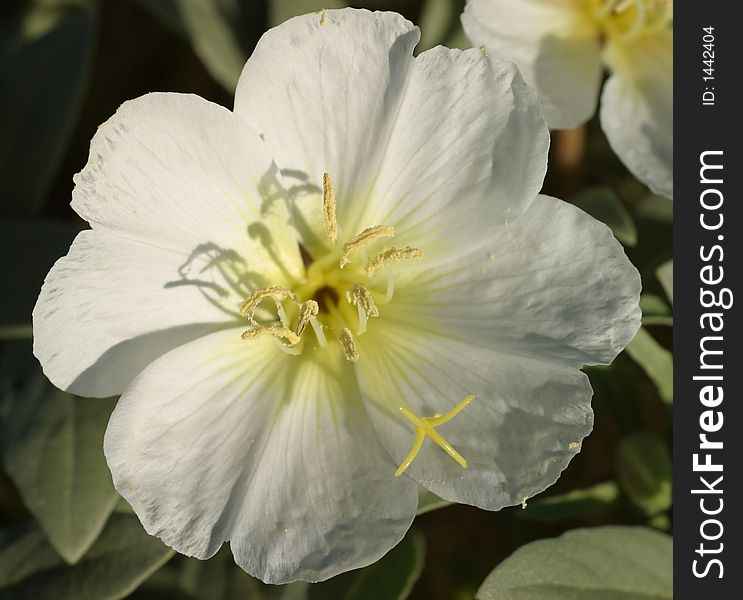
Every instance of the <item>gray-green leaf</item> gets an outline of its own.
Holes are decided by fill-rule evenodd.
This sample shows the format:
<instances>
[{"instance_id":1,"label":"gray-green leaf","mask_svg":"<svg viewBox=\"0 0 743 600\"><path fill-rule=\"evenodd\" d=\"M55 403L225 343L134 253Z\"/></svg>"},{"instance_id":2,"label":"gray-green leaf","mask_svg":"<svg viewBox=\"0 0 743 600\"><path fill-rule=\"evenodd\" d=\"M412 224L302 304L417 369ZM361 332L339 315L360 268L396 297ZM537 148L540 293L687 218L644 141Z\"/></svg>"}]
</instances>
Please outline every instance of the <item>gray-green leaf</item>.
<instances>
[{"instance_id":1,"label":"gray-green leaf","mask_svg":"<svg viewBox=\"0 0 743 600\"><path fill-rule=\"evenodd\" d=\"M476 595L477 600L671 600L672 596L672 542L671 537L643 527L599 527L573 530L555 539L542 540L525 545L502 563L488 576Z\"/></svg>"},{"instance_id":2,"label":"gray-green leaf","mask_svg":"<svg viewBox=\"0 0 743 600\"><path fill-rule=\"evenodd\" d=\"M2 186L0 209L4 214L33 214L39 211L76 121L87 86L97 28L96 12L83 1L65 3L46 0L33 2L25 15L0 29L0 122L0 179Z\"/></svg>"},{"instance_id":3,"label":"gray-green leaf","mask_svg":"<svg viewBox=\"0 0 743 600\"><path fill-rule=\"evenodd\" d=\"M6 470L16 485L27 507L36 517L54 547L70 563L75 563L95 541L118 500L103 454L103 435L111 412L115 404L114 399L81 399L54 388L43 375L31 353L29 342L16 342L6 346L2 372L2 390L0 394L0 431L2 435L2 452Z\"/></svg>"},{"instance_id":4,"label":"gray-green leaf","mask_svg":"<svg viewBox=\"0 0 743 600\"><path fill-rule=\"evenodd\" d=\"M606 187L596 187L587 189L571 200L574 204L592 216L609 226L618 240L629 247L637 244L637 232L631 216L614 191Z\"/></svg>"},{"instance_id":5,"label":"gray-green leaf","mask_svg":"<svg viewBox=\"0 0 743 600\"><path fill-rule=\"evenodd\" d=\"M564 520L591 517L610 513L618 506L619 489L616 483L612 481L607 481L587 488L573 490L568 493L530 500L526 509L517 511L516 516L525 520L544 522L556 522Z\"/></svg>"},{"instance_id":6,"label":"gray-green leaf","mask_svg":"<svg viewBox=\"0 0 743 600\"><path fill-rule=\"evenodd\" d=\"M66 254L75 236L80 230L79 226L51 220L19 217L7 217L0 222L0 255L14 257L6 267L5 277L0 278L0 296L3 300L3 309L0 313L0 339L5 339L22 337L21 332L27 333L24 337L30 338L31 314L46 274L57 259Z\"/></svg>"},{"instance_id":7,"label":"gray-green leaf","mask_svg":"<svg viewBox=\"0 0 743 600\"><path fill-rule=\"evenodd\" d=\"M323 600L330 598L341 600L377 600L381 598L388 600L403 600L409 596L423 568L425 549L424 539L420 533L411 530L401 542L379 561L363 569L346 573L325 582L310 586L308 600Z\"/></svg>"},{"instance_id":8,"label":"gray-green leaf","mask_svg":"<svg viewBox=\"0 0 743 600\"><path fill-rule=\"evenodd\" d=\"M656 275L661 285L669 300L673 303L673 261L669 260L656 269Z\"/></svg>"},{"instance_id":9,"label":"gray-green leaf","mask_svg":"<svg viewBox=\"0 0 743 600\"><path fill-rule=\"evenodd\" d=\"M673 359L672 354L658 343L647 330L641 328L635 337L626 348L626 352L637 364L641 366L650 379L656 384L662 400L671 404L673 400Z\"/></svg>"},{"instance_id":10,"label":"gray-green leaf","mask_svg":"<svg viewBox=\"0 0 743 600\"><path fill-rule=\"evenodd\" d=\"M422 486L419 486L419 500L416 515L421 515L434 510L448 506L452 503L441 498L440 498Z\"/></svg>"},{"instance_id":11,"label":"gray-green leaf","mask_svg":"<svg viewBox=\"0 0 743 600\"><path fill-rule=\"evenodd\" d=\"M624 491L632 502L650 516L669 509L672 503L672 466L668 449L660 437L650 432L642 432L625 437L618 445L616 459L617 477Z\"/></svg>"},{"instance_id":12,"label":"gray-green leaf","mask_svg":"<svg viewBox=\"0 0 743 600\"><path fill-rule=\"evenodd\" d=\"M349 4L341 0L270 0L269 7L269 23L271 27L278 25L292 17L319 11L323 9L335 9L344 7Z\"/></svg>"},{"instance_id":13,"label":"gray-green leaf","mask_svg":"<svg viewBox=\"0 0 743 600\"><path fill-rule=\"evenodd\" d=\"M252 0L139 0L140 3L150 10L166 24L180 34L189 39L195 52L212 76L230 93L234 93L238 79L243 67L255 44L263 32L264 22L262 18L263 3Z\"/></svg>"},{"instance_id":14,"label":"gray-green leaf","mask_svg":"<svg viewBox=\"0 0 743 600\"><path fill-rule=\"evenodd\" d=\"M0 600L117 600L130 594L140 583L172 557L173 551L165 546L158 540L146 534L135 517L115 514L110 519L101 536L79 563L73 566L65 565L59 557L55 563L49 559L50 548L41 544L38 530L28 530L24 536L12 540L13 545L0 551L0 573L7 576L0 584ZM8 571L19 560L18 549L31 559L20 572L13 574ZM37 558L40 554L45 558L44 562Z\"/></svg>"},{"instance_id":15,"label":"gray-green leaf","mask_svg":"<svg viewBox=\"0 0 743 600\"><path fill-rule=\"evenodd\" d=\"M640 297L640 307L642 311L642 321L643 325L654 325L673 326L673 319L670 308L662 298L654 294L644 293Z\"/></svg>"}]
</instances>

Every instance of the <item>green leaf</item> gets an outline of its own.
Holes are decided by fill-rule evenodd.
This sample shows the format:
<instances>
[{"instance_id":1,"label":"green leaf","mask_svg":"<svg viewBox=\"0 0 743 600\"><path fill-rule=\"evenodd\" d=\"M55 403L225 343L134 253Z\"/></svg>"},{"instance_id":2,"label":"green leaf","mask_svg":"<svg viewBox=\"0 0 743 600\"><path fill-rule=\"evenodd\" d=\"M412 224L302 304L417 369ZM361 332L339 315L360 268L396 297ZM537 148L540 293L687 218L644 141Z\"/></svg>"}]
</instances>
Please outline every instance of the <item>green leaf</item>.
<instances>
[{"instance_id":1,"label":"green leaf","mask_svg":"<svg viewBox=\"0 0 743 600\"><path fill-rule=\"evenodd\" d=\"M0 395L0 429L5 467L29 510L34 514L56 550L70 563L75 563L95 541L118 501L103 454L103 436L115 399L81 399L53 388L32 356L29 342L16 342L6 346L2 371L3 383Z\"/></svg>"},{"instance_id":2,"label":"green leaf","mask_svg":"<svg viewBox=\"0 0 743 600\"><path fill-rule=\"evenodd\" d=\"M617 508L620 495L618 485L612 481L607 481L588 488L574 490L564 494L529 500L526 509L517 512L516 516L522 519L541 522L556 522L571 519L579 519L609 514Z\"/></svg>"},{"instance_id":3,"label":"green leaf","mask_svg":"<svg viewBox=\"0 0 743 600\"><path fill-rule=\"evenodd\" d=\"M409 596L423 569L425 550L425 543L422 535L412 529L401 542L379 561L363 569L343 574L320 584L310 586L308 600L325 600L329 598L340 600L403 600Z\"/></svg>"},{"instance_id":4,"label":"green leaf","mask_svg":"<svg viewBox=\"0 0 743 600\"><path fill-rule=\"evenodd\" d=\"M160 19L163 23L191 41L194 51L215 80L229 92L234 93L240 73L261 34L265 28L265 19L263 3L252 0L137 0Z\"/></svg>"},{"instance_id":5,"label":"green leaf","mask_svg":"<svg viewBox=\"0 0 743 600\"><path fill-rule=\"evenodd\" d=\"M452 503L437 496L422 486L419 486L418 490L419 492L419 500L416 515L421 515L434 510L448 506Z\"/></svg>"},{"instance_id":6,"label":"green leaf","mask_svg":"<svg viewBox=\"0 0 743 600\"><path fill-rule=\"evenodd\" d=\"M606 187L594 187L586 190L572 199L574 204L589 214L609 226L618 240L625 245L632 246L637 245L637 232L631 216L613 190Z\"/></svg>"},{"instance_id":7,"label":"green leaf","mask_svg":"<svg viewBox=\"0 0 743 600\"><path fill-rule=\"evenodd\" d=\"M38 530L28 530L25 535L11 539L10 552L7 546L0 551L0 573L7 576L0 586L0 600L113 600L126 597L143 581L175 554L157 539L147 535L135 517L114 514L100 537L80 562L73 566L65 565L59 557L55 564L50 557L51 548L40 543ZM13 573L12 568L20 559L19 552L31 558L31 562L24 562L21 571Z\"/></svg>"},{"instance_id":8,"label":"green leaf","mask_svg":"<svg viewBox=\"0 0 743 600\"><path fill-rule=\"evenodd\" d=\"M557 538L537 541L523 546L496 568L487 578L476 594L478 600L661 600L672 599L672 541L670 536L643 527L599 527L572 530Z\"/></svg>"},{"instance_id":9,"label":"green leaf","mask_svg":"<svg viewBox=\"0 0 743 600\"><path fill-rule=\"evenodd\" d=\"M672 354L658 343L646 329L641 328L636 336L626 348L626 352L637 364L641 366L648 376L656 385L663 401L670 404L673 400L673 361Z\"/></svg>"},{"instance_id":10,"label":"green leaf","mask_svg":"<svg viewBox=\"0 0 743 600\"><path fill-rule=\"evenodd\" d=\"M206 561L179 557L149 579L137 592L133 598L145 600L167 598L183 600L326 600L330 598L334 600L394 600L407 598L419 576L423 567L424 543L422 536L411 530L400 543L377 562L365 568L344 573L324 582L313 584L298 582L285 585L267 585L248 575L236 565L229 548L225 546L212 558Z\"/></svg>"},{"instance_id":11,"label":"green leaf","mask_svg":"<svg viewBox=\"0 0 743 600\"><path fill-rule=\"evenodd\" d=\"M0 339L18 339L24 337L31 338L31 314L46 274L57 259L66 254L76 234L80 231L80 227L56 221L19 217L7 217L0 222L0 255L5 256L18 257L7 265L5 275L0 281L0 295L3 299L3 309L0 313Z\"/></svg>"},{"instance_id":12,"label":"green leaf","mask_svg":"<svg viewBox=\"0 0 743 600\"><path fill-rule=\"evenodd\" d=\"M647 293L642 293L640 299L640 305L642 312L642 325L653 325L673 326L673 318L669 306L658 295Z\"/></svg>"},{"instance_id":13,"label":"green leaf","mask_svg":"<svg viewBox=\"0 0 743 600\"><path fill-rule=\"evenodd\" d=\"M35 525L18 526L12 529L0 531L0 596L3 589L14 582L21 580L36 572L63 564L59 556L49 544L42 530Z\"/></svg>"},{"instance_id":14,"label":"green leaf","mask_svg":"<svg viewBox=\"0 0 743 600\"><path fill-rule=\"evenodd\" d=\"M648 194L640 203L636 214L644 219L655 221L659 223L672 224L673 220L673 201L663 196Z\"/></svg>"},{"instance_id":15,"label":"green leaf","mask_svg":"<svg viewBox=\"0 0 743 600\"><path fill-rule=\"evenodd\" d=\"M445 44L457 31L460 24L460 17L464 8L464 0L426 0L418 22L421 30L421 41L417 49L418 53L440 44Z\"/></svg>"},{"instance_id":16,"label":"green leaf","mask_svg":"<svg viewBox=\"0 0 743 600\"><path fill-rule=\"evenodd\" d=\"M667 510L672 505L672 467L668 449L660 437L650 432L642 432L625 437L618 445L616 459L617 477L623 490L632 502L650 516Z\"/></svg>"},{"instance_id":17,"label":"green leaf","mask_svg":"<svg viewBox=\"0 0 743 600\"><path fill-rule=\"evenodd\" d=\"M5 214L33 214L39 212L76 122L87 86L97 28L96 12L85 2L37 1L24 15L0 29L0 122L0 179L2 186L0 209Z\"/></svg>"},{"instance_id":18,"label":"green leaf","mask_svg":"<svg viewBox=\"0 0 743 600\"><path fill-rule=\"evenodd\" d=\"M180 560L178 564L174 561L170 570L175 572L175 583L180 590L186 593L187 597L199 600L305 600L310 583L298 582L285 585L267 585L249 575L236 565L230 549L225 544L215 556L206 561L188 558ZM148 581L143 590L154 586ZM158 576L165 575L162 571ZM154 579L152 583L157 583Z\"/></svg>"},{"instance_id":19,"label":"green leaf","mask_svg":"<svg viewBox=\"0 0 743 600\"><path fill-rule=\"evenodd\" d=\"M341 0L270 0L269 7L269 24L272 28L293 17L305 14L316 12L325 9L332 9L343 8L349 4Z\"/></svg>"},{"instance_id":20,"label":"green leaf","mask_svg":"<svg viewBox=\"0 0 743 600\"><path fill-rule=\"evenodd\" d=\"M656 269L656 275L661 285L669 300L673 303L673 261L669 260Z\"/></svg>"}]
</instances>

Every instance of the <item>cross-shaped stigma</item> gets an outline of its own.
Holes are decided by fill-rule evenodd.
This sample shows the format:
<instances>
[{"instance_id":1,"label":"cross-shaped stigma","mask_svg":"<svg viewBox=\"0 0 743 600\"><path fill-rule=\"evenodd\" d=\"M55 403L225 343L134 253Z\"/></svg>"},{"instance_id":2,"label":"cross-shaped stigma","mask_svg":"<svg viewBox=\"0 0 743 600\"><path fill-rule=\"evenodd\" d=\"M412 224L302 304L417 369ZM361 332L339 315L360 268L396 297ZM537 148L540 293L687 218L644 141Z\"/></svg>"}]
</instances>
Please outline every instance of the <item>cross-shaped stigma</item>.
<instances>
[{"instance_id":1,"label":"cross-shaped stigma","mask_svg":"<svg viewBox=\"0 0 743 600\"><path fill-rule=\"evenodd\" d=\"M415 427L415 438L410 451L398 468L395 473L395 477L401 476L411 464L418 454L426 437L429 437L466 470L468 462L434 429L438 426L446 423L452 419L471 402L475 399L475 395L469 395L445 414L421 418L405 407L400 407L400 410Z\"/></svg>"}]
</instances>

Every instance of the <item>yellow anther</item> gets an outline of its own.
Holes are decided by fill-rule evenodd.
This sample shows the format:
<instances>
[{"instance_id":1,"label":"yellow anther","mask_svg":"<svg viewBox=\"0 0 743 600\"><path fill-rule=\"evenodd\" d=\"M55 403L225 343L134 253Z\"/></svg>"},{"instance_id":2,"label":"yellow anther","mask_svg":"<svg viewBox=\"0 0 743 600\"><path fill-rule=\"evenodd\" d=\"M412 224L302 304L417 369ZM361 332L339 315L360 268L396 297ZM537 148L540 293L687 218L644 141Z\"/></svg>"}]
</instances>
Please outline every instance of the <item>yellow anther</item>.
<instances>
[{"instance_id":1,"label":"yellow anther","mask_svg":"<svg viewBox=\"0 0 743 600\"><path fill-rule=\"evenodd\" d=\"M525 496L522 498L521 505L522 510L525 510L527 507L527 499L529 499Z\"/></svg>"},{"instance_id":2,"label":"yellow anther","mask_svg":"<svg viewBox=\"0 0 743 600\"><path fill-rule=\"evenodd\" d=\"M346 291L346 299L349 304L357 306L358 316L358 324L357 335L361 335L365 333L367 328L368 317L379 317L379 311L369 290L355 283L352 288Z\"/></svg>"},{"instance_id":3,"label":"yellow anther","mask_svg":"<svg viewBox=\"0 0 743 600\"><path fill-rule=\"evenodd\" d=\"M282 338L286 340L289 346L293 346L300 342L300 336L289 329L281 326L255 326L245 331L241 334L241 338L247 340L257 338L264 335L269 335L278 338Z\"/></svg>"},{"instance_id":4,"label":"yellow anther","mask_svg":"<svg viewBox=\"0 0 743 600\"><path fill-rule=\"evenodd\" d=\"M400 407L400 411L408 418L415 427L416 432L413 444L408 454L395 472L395 477L400 477L408 468L418 454L426 437L429 437L461 466L466 469L469 464L434 428L445 423L452 419L471 402L475 399L475 395L469 395L444 415L420 418L405 407Z\"/></svg>"},{"instance_id":5,"label":"yellow anther","mask_svg":"<svg viewBox=\"0 0 743 600\"><path fill-rule=\"evenodd\" d=\"M320 12L320 21L319 23L321 27L327 26L328 22L327 15L325 10L324 10Z\"/></svg>"},{"instance_id":6,"label":"yellow anther","mask_svg":"<svg viewBox=\"0 0 743 600\"><path fill-rule=\"evenodd\" d=\"M272 286L255 291L239 305L239 311L242 316L245 316L255 309L262 300L270 297L280 301L288 299L295 300L294 293L280 286Z\"/></svg>"},{"instance_id":7,"label":"yellow anther","mask_svg":"<svg viewBox=\"0 0 743 600\"><path fill-rule=\"evenodd\" d=\"M334 188L332 180L328 173L323 173L323 211L325 230L328 237L333 244L336 242L337 234L336 205Z\"/></svg>"},{"instance_id":8,"label":"yellow anther","mask_svg":"<svg viewBox=\"0 0 743 600\"><path fill-rule=\"evenodd\" d=\"M342 270L347 264L351 262L349 256L352 251L356 249L364 246L378 239L385 238L392 238L395 234L395 230L393 226L377 225L366 229L343 245L343 250L339 265Z\"/></svg>"},{"instance_id":9,"label":"yellow anther","mask_svg":"<svg viewBox=\"0 0 743 600\"><path fill-rule=\"evenodd\" d=\"M344 351L346 359L354 363L359 357L358 349L351 331L347 328L343 328L341 331L338 339Z\"/></svg>"},{"instance_id":10,"label":"yellow anther","mask_svg":"<svg viewBox=\"0 0 743 600\"><path fill-rule=\"evenodd\" d=\"M393 247L383 251L370 258L366 266L367 275L371 277L376 270L393 262L399 262L408 259L419 259L423 257L423 251L408 246L401 249L397 249Z\"/></svg>"},{"instance_id":11,"label":"yellow anther","mask_svg":"<svg viewBox=\"0 0 743 600\"><path fill-rule=\"evenodd\" d=\"M301 304L299 310L299 314L296 329L296 334L300 337L310 322L311 318L317 316L319 312L319 306L317 302L313 300L308 300Z\"/></svg>"},{"instance_id":12,"label":"yellow anther","mask_svg":"<svg viewBox=\"0 0 743 600\"><path fill-rule=\"evenodd\" d=\"M346 299L349 304L362 306L367 316L374 317L379 317L379 311L369 290L363 286L356 284L354 284L352 288L346 291Z\"/></svg>"},{"instance_id":13,"label":"yellow anther","mask_svg":"<svg viewBox=\"0 0 743 600\"><path fill-rule=\"evenodd\" d=\"M581 443L573 441L575 442L570 442L568 445L568 449L575 449L579 447Z\"/></svg>"}]
</instances>

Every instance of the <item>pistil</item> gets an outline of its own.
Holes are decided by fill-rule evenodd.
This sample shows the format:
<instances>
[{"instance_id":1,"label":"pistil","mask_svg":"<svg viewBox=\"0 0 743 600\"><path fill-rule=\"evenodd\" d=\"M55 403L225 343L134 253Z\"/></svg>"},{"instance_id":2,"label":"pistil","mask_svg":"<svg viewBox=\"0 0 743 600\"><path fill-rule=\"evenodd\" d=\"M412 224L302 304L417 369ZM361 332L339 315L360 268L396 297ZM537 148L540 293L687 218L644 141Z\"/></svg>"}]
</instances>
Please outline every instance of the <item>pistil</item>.
<instances>
[{"instance_id":1,"label":"pistil","mask_svg":"<svg viewBox=\"0 0 743 600\"><path fill-rule=\"evenodd\" d=\"M467 461L434 429L438 426L444 424L452 419L471 402L475 399L475 395L469 395L444 415L436 415L432 417L419 417L406 407L400 407L400 411L415 427L415 438L410 451L398 468L394 477L400 477L408 468L420 451L425 438L429 437L461 466L466 469L468 465Z\"/></svg>"}]
</instances>

